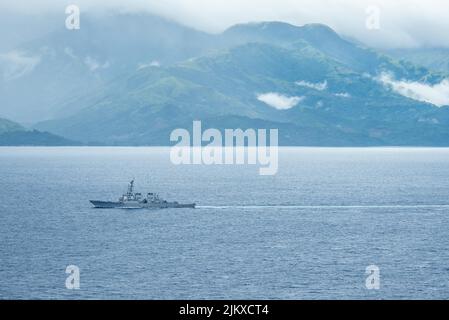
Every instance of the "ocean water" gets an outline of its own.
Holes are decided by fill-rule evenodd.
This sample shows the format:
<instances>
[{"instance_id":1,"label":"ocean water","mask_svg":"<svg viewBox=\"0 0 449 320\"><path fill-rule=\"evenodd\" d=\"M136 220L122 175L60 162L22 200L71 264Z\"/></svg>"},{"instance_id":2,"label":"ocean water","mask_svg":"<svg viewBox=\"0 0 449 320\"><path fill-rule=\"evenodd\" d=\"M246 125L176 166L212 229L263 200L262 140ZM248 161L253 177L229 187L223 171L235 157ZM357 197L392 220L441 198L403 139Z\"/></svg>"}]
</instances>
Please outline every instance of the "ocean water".
<instances>
[{"instance_id":1,"label":"ocean water","mask_svg":"<svg viewBox=\"0 0 449 320\"><path fill-rule=\"evenodd\" d=\"M260 176L256 165L172 165L168 148L0 148L0 298L39 299L398 299L448 299L449 293L449 149L415 148L281 148L279 156L279 172L273 176ZM91 208L90 199L115 199L123 193L132 177L136 179L136 188L143 192L155 191L168 200L197 203L198 209L132 210ZM65 286L67 265L80 267L80 290L68 290ZM380 269L380 289L366 289L366 268L374 264Z\"/></svg>"}]
</instances>

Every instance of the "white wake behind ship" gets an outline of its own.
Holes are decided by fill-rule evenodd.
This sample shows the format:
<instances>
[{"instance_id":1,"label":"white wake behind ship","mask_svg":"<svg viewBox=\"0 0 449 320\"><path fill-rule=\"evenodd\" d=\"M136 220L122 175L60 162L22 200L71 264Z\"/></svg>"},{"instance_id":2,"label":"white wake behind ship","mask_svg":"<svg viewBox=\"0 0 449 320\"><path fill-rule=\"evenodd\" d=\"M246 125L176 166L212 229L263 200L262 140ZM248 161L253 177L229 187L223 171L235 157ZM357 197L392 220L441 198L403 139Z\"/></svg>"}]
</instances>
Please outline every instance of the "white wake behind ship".
<instances>
[{"instance_id":1,"label":"white wake behind ship","mask_svg":"<svg viewBox=\"0 0 449 320\"><path fill-rule=\"evenodd\" d=\"M155 193L147 193L146 197L143 197L141 193L134 193L134 179L129 184L127 192L120 197L117 201L111 201L89 200L95 208L111 208L134 209L147 208L152 209L175 208L195 208L195 203L182 204L175 201L173 202L169 202L159 197L159 195Z\"/></svg>"}]
</instances>

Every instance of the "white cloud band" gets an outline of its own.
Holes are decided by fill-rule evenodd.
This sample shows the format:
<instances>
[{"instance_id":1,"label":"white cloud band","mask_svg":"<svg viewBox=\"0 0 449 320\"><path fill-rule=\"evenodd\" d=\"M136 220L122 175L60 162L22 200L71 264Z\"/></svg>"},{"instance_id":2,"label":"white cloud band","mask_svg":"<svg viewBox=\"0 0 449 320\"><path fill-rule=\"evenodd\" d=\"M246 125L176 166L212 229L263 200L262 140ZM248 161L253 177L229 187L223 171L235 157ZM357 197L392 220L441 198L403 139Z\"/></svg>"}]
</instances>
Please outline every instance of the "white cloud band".
<instances>
[{"instance_id":1,"label":"white cloud band","mask_svg":"<svg viewBox=\"0 0 449 320\"><path fill-rule=\"evenodd\" d=\"M257 97L258 100L263 102L268 105L279 110L285 110L293 108L295 106L305 98L306 97L290 96L286 96L278 93L272 92L268 92L270 93L259 94Z\"/></svg>"},{"instance_id":2,"label":"white cloud band","mask_svg":"<svg viewBox=\"0 0 449 320\"><path fill-rule=\"evenodd\" d=\"M414 81L402 80L397 81L391 74L386 73L382 73L377 79L386 86L390 87L394 91L406 97L419 101L430 103L436 106L440 107L444 106L449 105L449 80L447 79L442 80L441 82L433 85Z\"/></svg>"}]
</instances>

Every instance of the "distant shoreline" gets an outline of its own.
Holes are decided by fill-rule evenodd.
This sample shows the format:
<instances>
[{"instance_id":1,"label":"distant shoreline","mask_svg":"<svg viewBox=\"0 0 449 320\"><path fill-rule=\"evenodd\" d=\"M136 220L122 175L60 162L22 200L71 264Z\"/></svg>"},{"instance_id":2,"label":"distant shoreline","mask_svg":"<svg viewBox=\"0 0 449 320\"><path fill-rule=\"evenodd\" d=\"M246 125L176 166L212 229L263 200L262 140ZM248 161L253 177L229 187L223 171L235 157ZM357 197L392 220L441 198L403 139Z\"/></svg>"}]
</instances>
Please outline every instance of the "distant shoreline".
<instances>
[{"instance_id":1,"label":"distant shoreline","mask_svg":"<svg viewBox=\"0 0 449 320\"><path fill-rule=\"evenodd\" d=\"M321 145L312 146L304 145L282 145L277 147L285 149L288 148L292 148L327 149L449 149L449 145L447 146L419 146L407 145L391 146L387 145L369 146L343 146ZM0 148L170 148L173 146L165 145L55 145L1 145L0 143Z\"/></svg>"}]
</instances>

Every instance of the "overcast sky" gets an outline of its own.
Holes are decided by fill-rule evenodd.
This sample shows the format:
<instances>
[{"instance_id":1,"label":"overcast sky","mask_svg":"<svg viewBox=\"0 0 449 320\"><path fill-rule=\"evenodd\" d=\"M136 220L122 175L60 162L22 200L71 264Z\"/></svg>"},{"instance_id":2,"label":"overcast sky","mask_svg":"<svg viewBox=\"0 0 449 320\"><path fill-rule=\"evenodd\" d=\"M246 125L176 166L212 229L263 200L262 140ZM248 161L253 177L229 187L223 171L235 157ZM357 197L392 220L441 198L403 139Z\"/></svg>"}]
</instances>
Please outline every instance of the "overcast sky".
<instances>
[{"instance_id":1,"label":"overcast sky","mask_svg":"<svg viewBox=\"0 0 449 320\"><path fill-rule=\"evenodd\" d=\"M355 38L371 46L382 47L444 46L449 48L449 1L445 0L127 0L37 0L33 1L25 0L0 0L0 10L4 13L21 15L25 14L64 13L64 7L68 4L78 4L82 12L93 10L116 9L128 11L145 11L160 15L198 29L210 32L219 32L233 24L254 21L275 20L288 22L298 25L315 22L327 24L343 35ZM379 8L379 29L367 29L366 24L367 18L371 15L365 11L371 7Z\"/></svg>"}]
</instances>

